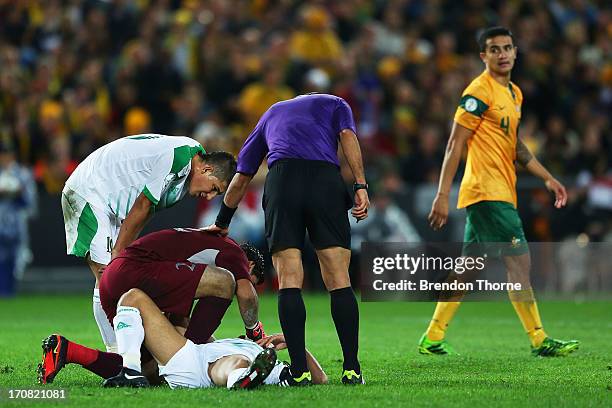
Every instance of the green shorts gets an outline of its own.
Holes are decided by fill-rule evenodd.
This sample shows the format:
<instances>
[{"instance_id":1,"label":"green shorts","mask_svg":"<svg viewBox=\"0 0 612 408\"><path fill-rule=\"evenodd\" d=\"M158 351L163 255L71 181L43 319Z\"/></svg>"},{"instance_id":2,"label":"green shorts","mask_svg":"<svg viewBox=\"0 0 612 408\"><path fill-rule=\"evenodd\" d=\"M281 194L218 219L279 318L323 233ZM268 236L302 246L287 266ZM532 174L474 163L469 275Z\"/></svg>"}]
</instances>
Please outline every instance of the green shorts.
<instances>
[{"instance_id":1,"label":"green shorts","mask_svg":"<svg viewBox=\"0 0 612 408\"><path fill-rule=\"evenodd\" d=\"M467 214L462 255L476 256L484 252L489 256L515 256L524 254L529 252L529 248L517 210L511 203L499 201L482 201L471 205L466 208Z\"/></svg>"}]
</instances>

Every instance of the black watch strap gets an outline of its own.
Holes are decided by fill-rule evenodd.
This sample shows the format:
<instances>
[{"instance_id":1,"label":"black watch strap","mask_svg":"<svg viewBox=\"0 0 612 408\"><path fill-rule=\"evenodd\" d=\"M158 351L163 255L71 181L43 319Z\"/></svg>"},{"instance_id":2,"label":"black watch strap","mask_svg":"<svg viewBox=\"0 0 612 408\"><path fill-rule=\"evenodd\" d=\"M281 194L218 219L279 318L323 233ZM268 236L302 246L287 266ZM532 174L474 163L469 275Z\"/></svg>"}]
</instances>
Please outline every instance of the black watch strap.
<instances>
[{"instance_id":1,"label":"black watch strap","mask_svg":"<svg viewBox=\"0 0 612 408\"><path fill-rule=\"evenodd\" d=\"M368 188L368 184L366 183L354 183L353 187L353 191L355 192L361 189L365 189L367 192Z\"/></svg>"}]
</instances>

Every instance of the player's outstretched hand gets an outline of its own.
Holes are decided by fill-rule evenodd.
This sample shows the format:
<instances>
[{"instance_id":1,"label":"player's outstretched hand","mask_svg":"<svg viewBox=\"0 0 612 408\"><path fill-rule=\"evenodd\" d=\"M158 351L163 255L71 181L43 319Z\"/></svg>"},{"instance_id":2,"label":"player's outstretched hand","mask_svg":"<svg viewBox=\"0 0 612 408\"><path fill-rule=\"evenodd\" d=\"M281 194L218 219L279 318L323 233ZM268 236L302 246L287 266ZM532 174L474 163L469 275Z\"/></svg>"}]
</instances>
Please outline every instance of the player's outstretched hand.
<instances>
[{"instance_id":1,"label":"player's outstretched hand","mask_svg":"<svg viewBox=\"0 0 612 408\"><path fill-rule=\"evenodd\" d=\"M228 228L221 228L216 225L216 224L212 224L208 226L201 229L205 231L218 234L222 236L227 236L228 234Z\"/></svg>"},{"instance_id":2,"label":"player's outstretched hand","mask_svg":"<svg viewBox=\"0 0 612 408\"><path fill-rule=\"evenodd\" d=\"M443 227L447 222L449 209L448 204L448 195L444 194L437 194L433 202L431 211L428 217L430 227L437 231Z\"/></svg>"},{"instance_id":3,"label":"player's outstretched hand","mask_svg":"<svg viewBox=\"0 0 612 408\"><path fill-rule=\"evenodd\" d=\"M273 346L277 351L280 350L286 349L287 347L284 336L281 332L280 334L276 334L265 337L257 341L257 344L264 348L267 348Z\"/></svg>"},{"instance_id":4,"label":"player's outstretched hand","mask_svg":"<svg viewBox=\"0 0 612 408\"><path fill-rule=\"evenodd\" d=\"M355 192L354 199L355 205L351 211L353 217L358 221L365 219L368 215L368 209L370 205L368 194L366 189L360 189Z\"/></svg>"},{"instance_id":5,"label":"player's outstretched hand","mask_svg":"<svg viewBox=\"0 0 612 408\"><path fill-rule=\"evenodd\" d=\"M565 187L557 180L553 178L545 181L545 185L547 189L555 194L555 201L554 206L559 209L566 205L568 196Z\"/></svg>"}]
</instances>

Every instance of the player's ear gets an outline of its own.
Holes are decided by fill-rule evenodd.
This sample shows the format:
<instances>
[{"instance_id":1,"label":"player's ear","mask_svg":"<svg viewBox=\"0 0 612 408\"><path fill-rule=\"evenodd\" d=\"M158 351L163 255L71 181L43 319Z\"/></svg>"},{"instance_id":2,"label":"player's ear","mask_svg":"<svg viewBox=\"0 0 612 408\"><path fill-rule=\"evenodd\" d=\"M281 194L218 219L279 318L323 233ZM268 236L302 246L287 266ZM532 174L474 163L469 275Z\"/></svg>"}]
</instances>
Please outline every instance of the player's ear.
<instances>
[{"instance_id":1,"label":"player's ear","mask_svg":"<svg viewBox=\"0 0 612 408\"><path fill-rule=\"evenodd\" d=\"M481 59L482 62L485 63L486 63L485 59L486 55L486 52L480 52L479 55Z\"/></svg>"},{"instance_id":2,"label":"player's ear","mask_svg":"<svg viewBox=\"0 0 612 408\"><path fill-rule=\"evenodd\" d=\"M214 171L214 166L210 164L204 163L201 168L201 173L204 174L208 172L209 173L215 172Z\"/></svg>"}]
</instances>

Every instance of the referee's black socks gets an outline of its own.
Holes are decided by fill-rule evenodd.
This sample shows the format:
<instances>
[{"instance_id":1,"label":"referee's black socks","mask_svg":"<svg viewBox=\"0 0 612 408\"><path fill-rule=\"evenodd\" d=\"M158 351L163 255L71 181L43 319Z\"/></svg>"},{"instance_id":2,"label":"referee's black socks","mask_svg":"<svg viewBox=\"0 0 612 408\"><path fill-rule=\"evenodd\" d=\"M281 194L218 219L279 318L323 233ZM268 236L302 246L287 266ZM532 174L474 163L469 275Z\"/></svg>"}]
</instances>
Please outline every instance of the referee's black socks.
<instances>
[{"instance_id":1,"label":"referee's black socks","mask_svg":"<svg viewBox=\"0 0 612 408\"><path fill-rule=\"evenodd\" d=\"M331 312L343 353L344 361L343 370L354 370L360 374L360 367L358 359L359 310L355 296L351 287L340 288L329 292L331 297Z\"/></svg>"},{"instance_id":2,"label":"referee's black socks","mask_svg":"<svg viewBox=\"0 0 612 408\"><path fill-rule=\"evenodd\" d=\"M278 300L278 310L279 318L288 349L291 361L291 373L293 377L300 377L302 373L308 371L306 359L305 346L305 333L306 311L300 288L296 288L279 289Z\"/></svg>"}]
</instances>

